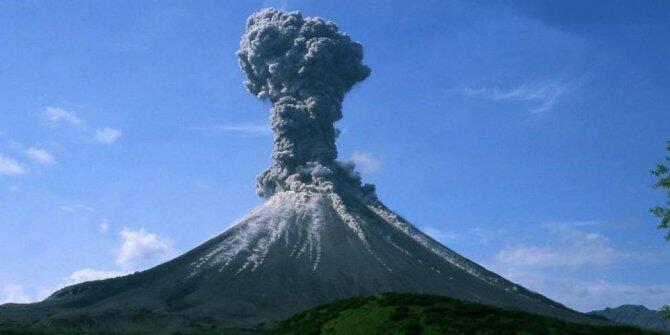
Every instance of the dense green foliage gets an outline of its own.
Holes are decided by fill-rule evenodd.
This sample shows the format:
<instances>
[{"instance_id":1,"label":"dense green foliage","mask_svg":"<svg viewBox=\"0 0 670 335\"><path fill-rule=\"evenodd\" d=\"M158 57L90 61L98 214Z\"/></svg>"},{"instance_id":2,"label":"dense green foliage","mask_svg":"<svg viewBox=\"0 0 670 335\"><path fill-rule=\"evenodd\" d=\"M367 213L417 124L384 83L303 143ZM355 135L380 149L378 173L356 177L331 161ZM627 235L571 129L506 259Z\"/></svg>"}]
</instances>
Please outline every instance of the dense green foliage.
<instances>
[{"instance_id":1,"label":"dense green foliage","mask_svg":"<svg viewBox=\"0 0 670 335\"><path fill-rule=\"evenodd\" d=\"M620 334L630 335L657 334L652 332L629 327L595 326L570 323L556 319L514 311L437 296L406 294L385 294L376 297L348 299L331 303L299 314L281 323L268 332L275 335L285 334L444 334L503 335L507 334L522 335L540 334L544 335L561 334L588 335L592 334L613 335Z\"/></svg>"},{"instance_id":2,"label":"dense green foliage","mask_svg":"<svg viewBox=\"0 0 670 335\"><path fill-rule=\"evenodd\" d=\"M165 333L147 332L126 332L122 333L82 331L70 329L58 329L34 327L4 327L0 326L0 335L148 335L163 334ZM221 329L216 330L198 331L178 331L164 334L175 335L244 335L257 334L257 332L241 330Z\"/></svg>"},{"instance_id":3,"label":"dense green foliage","mask_svg":"<svg viewBox=\"0 0 670 335\"><path fill-rule=\"evenodd\" d=\"M336 301L301 313L284 321L266 332L260 331L271 335L292 334L296 335L329 334L414 334L457 335L593 335L653 335L657 333L629 327L599 326L576 324L556 319L438 296L410 294L387 293L377 296ZM23 328L0 328L0 335L113 335L113 333L86 332L70 330ZM227 330L172 332L171 335L211 335L250 334L256 332L250 331ZM149 333L129 333L138 335Z\"/></svg>"},{"instance_id":4,"label":"dense green foliage","mask_svg":"<svg viewBox=\"0 0 670 335\"><path fill-rule=\"evenodd\" d=\"M22 327L0 327L0 334L3 335L109 335L105 333L79 332L81 331L58 329L46 329Z\"/></svg>"},{"instance_id":5,"label":"dense green foliage","mask_svg":"<svg viewBox=\"0 0 670 335\"><path fill-rule=\"evenodd\" d=\"M660 219L659 229L670 229L670 141L667 144L667 149L669 153L664 162L658 164L655 169L651 171L652 175L658 180L654 185L654 188L662 189L666 192L668 197L665 206L657 206L651 209L652 214ZM666 239L670 240L670 233L667 233Z\"/></svg>"}]
</instances>

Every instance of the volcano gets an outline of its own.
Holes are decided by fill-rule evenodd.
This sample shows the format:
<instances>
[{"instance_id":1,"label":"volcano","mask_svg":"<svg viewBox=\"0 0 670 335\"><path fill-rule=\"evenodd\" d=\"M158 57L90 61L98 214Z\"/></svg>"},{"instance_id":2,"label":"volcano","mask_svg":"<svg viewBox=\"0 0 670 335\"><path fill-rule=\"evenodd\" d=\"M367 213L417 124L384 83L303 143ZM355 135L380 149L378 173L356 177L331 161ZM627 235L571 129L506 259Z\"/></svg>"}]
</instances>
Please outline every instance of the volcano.
<instances>
[{"instance_id":1,"label":"volcano","mask_svg":"<svg viewBox=\"0 0 670 335\"><path fill-rule=\"evenodd\" d=\"M275 134L273 158L277 162L258 178L258 194L267 200L227 231L173 260L148 270L123 277L79 284L62 289L40 303L24 305L6 305L0 308L0 322L7 324L31 324L103 330L167 330L207 326L248 327L273 323L305 309L337 299L388 292L406 292L435 294L592 324L595 320L511 282L467 259L432 239L383 205L378 198L373 185L363 184L352 163L337 161L335 122L342 117L341 108L344 95L358 82L370 75L370 69L362 63L363 48L331 22L318 18L305 18L300 13L266 9L249 17L238 55L248 90L259 98L269 101L272 107L271 122Z\"/></svg>"}]
</instances>

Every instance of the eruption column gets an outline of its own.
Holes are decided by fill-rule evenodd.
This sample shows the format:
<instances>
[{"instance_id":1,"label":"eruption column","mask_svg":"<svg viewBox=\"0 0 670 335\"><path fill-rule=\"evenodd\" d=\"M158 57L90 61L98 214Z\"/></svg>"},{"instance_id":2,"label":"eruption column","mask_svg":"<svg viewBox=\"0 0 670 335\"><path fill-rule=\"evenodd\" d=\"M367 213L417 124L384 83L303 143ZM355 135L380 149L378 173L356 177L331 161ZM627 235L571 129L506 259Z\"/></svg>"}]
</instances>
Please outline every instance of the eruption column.
<instances>
[{"instance_id":1,"label":"eruption column","mask_svg":"<svg viewBox=\"0 0 670 335\"><path fill-rule=\"evenodd\" d=\"M274 9L265 9L250 16L237 54L240 65L246 76L245 87L258 98L271 101L272 106L271 125L275 134L273 157L276 163L258 177L257 194L267 198L280 191L310 189L322 191L349 185L356 187L365 194L374 195L374 187L370 185L361 186L360 177L355 172L351 163L338 162L335 141L338 133L333 124L342 118L342 102L346 93L356 84L369 76L371 70L362 63L363 55L362 46L340 31L334 23L318 18L305 18L298 12L287 13Z\"/></svg>"}]
</instances>

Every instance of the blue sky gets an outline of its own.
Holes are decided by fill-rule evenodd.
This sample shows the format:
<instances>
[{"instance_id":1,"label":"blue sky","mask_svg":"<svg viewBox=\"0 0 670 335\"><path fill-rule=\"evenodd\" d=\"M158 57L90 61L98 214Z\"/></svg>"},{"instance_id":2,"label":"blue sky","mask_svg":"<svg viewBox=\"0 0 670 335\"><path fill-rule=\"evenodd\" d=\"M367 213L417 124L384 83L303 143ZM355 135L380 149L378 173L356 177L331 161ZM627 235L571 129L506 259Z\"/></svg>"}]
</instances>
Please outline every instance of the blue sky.
<instances>
[{"instance_id":1,"label":"blue sky","mask_svg":"<svg viewBox=\"0 0 670 335\"><path fill-rule=\"evenodd\" d=\"M424 1L357 1L198 1L61 1L3 1L0 5L0 163L0 301L32 302L67 284L141 270L184 252L222 231L262 201L254 193L255 177L270 164L272 137L267 128L269 107L245 91L234 55L248 15L261 8L271 6L331 19L365 47L365 59L373 74L346 97L339 141L340 158L356 161L366 181L374 183L383 202L448 246L517 282L582 311L627 303L644 304L652 308L670 302L670 247L647 210L663 200L663 193L651 189L650 169L662 159L670 125L670 3L663 1L549 1Z\"/></svg>"}]
</instances>

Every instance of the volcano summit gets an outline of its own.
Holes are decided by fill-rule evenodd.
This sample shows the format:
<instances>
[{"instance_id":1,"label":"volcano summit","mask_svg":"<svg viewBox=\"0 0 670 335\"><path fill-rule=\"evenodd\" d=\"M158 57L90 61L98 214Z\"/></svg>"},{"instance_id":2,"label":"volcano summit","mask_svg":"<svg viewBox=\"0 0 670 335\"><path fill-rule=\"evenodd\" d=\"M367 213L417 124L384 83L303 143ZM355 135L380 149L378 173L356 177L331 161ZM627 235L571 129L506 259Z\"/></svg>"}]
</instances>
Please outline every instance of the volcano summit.
<instances>
[{"instance_id":1,"label":"volcano summit","mask_svg":"<svg viewBox=\"0 0 670 335\"><path fill-rule=\"evenodd\" d=\"M277 162L258 178L257 191L267 201L229 230L181 256L149 270L124 277L80 284L62 289L42 302L28 305L6 305L0 308L0 323L52 325L105 330L167 330L206 324L220 326L245 327L274 322L310 307L337 299L386 292L409 292L437 294L581 322L593 322L590 318L500 277L440 244L391 211L378 200L374 186L362 183L352 164L337 160L335 122L342 118L342 102L346 93L356 84L370 75L370 69L363 64L363 47L341 31L334 23L318 18L305 18L299 13L266 9L250 16L238 53L240 65L246 76L245 84L249 91L272 104L271 124L275 133L273 158Z\"/></svg>"}]
</instances>

